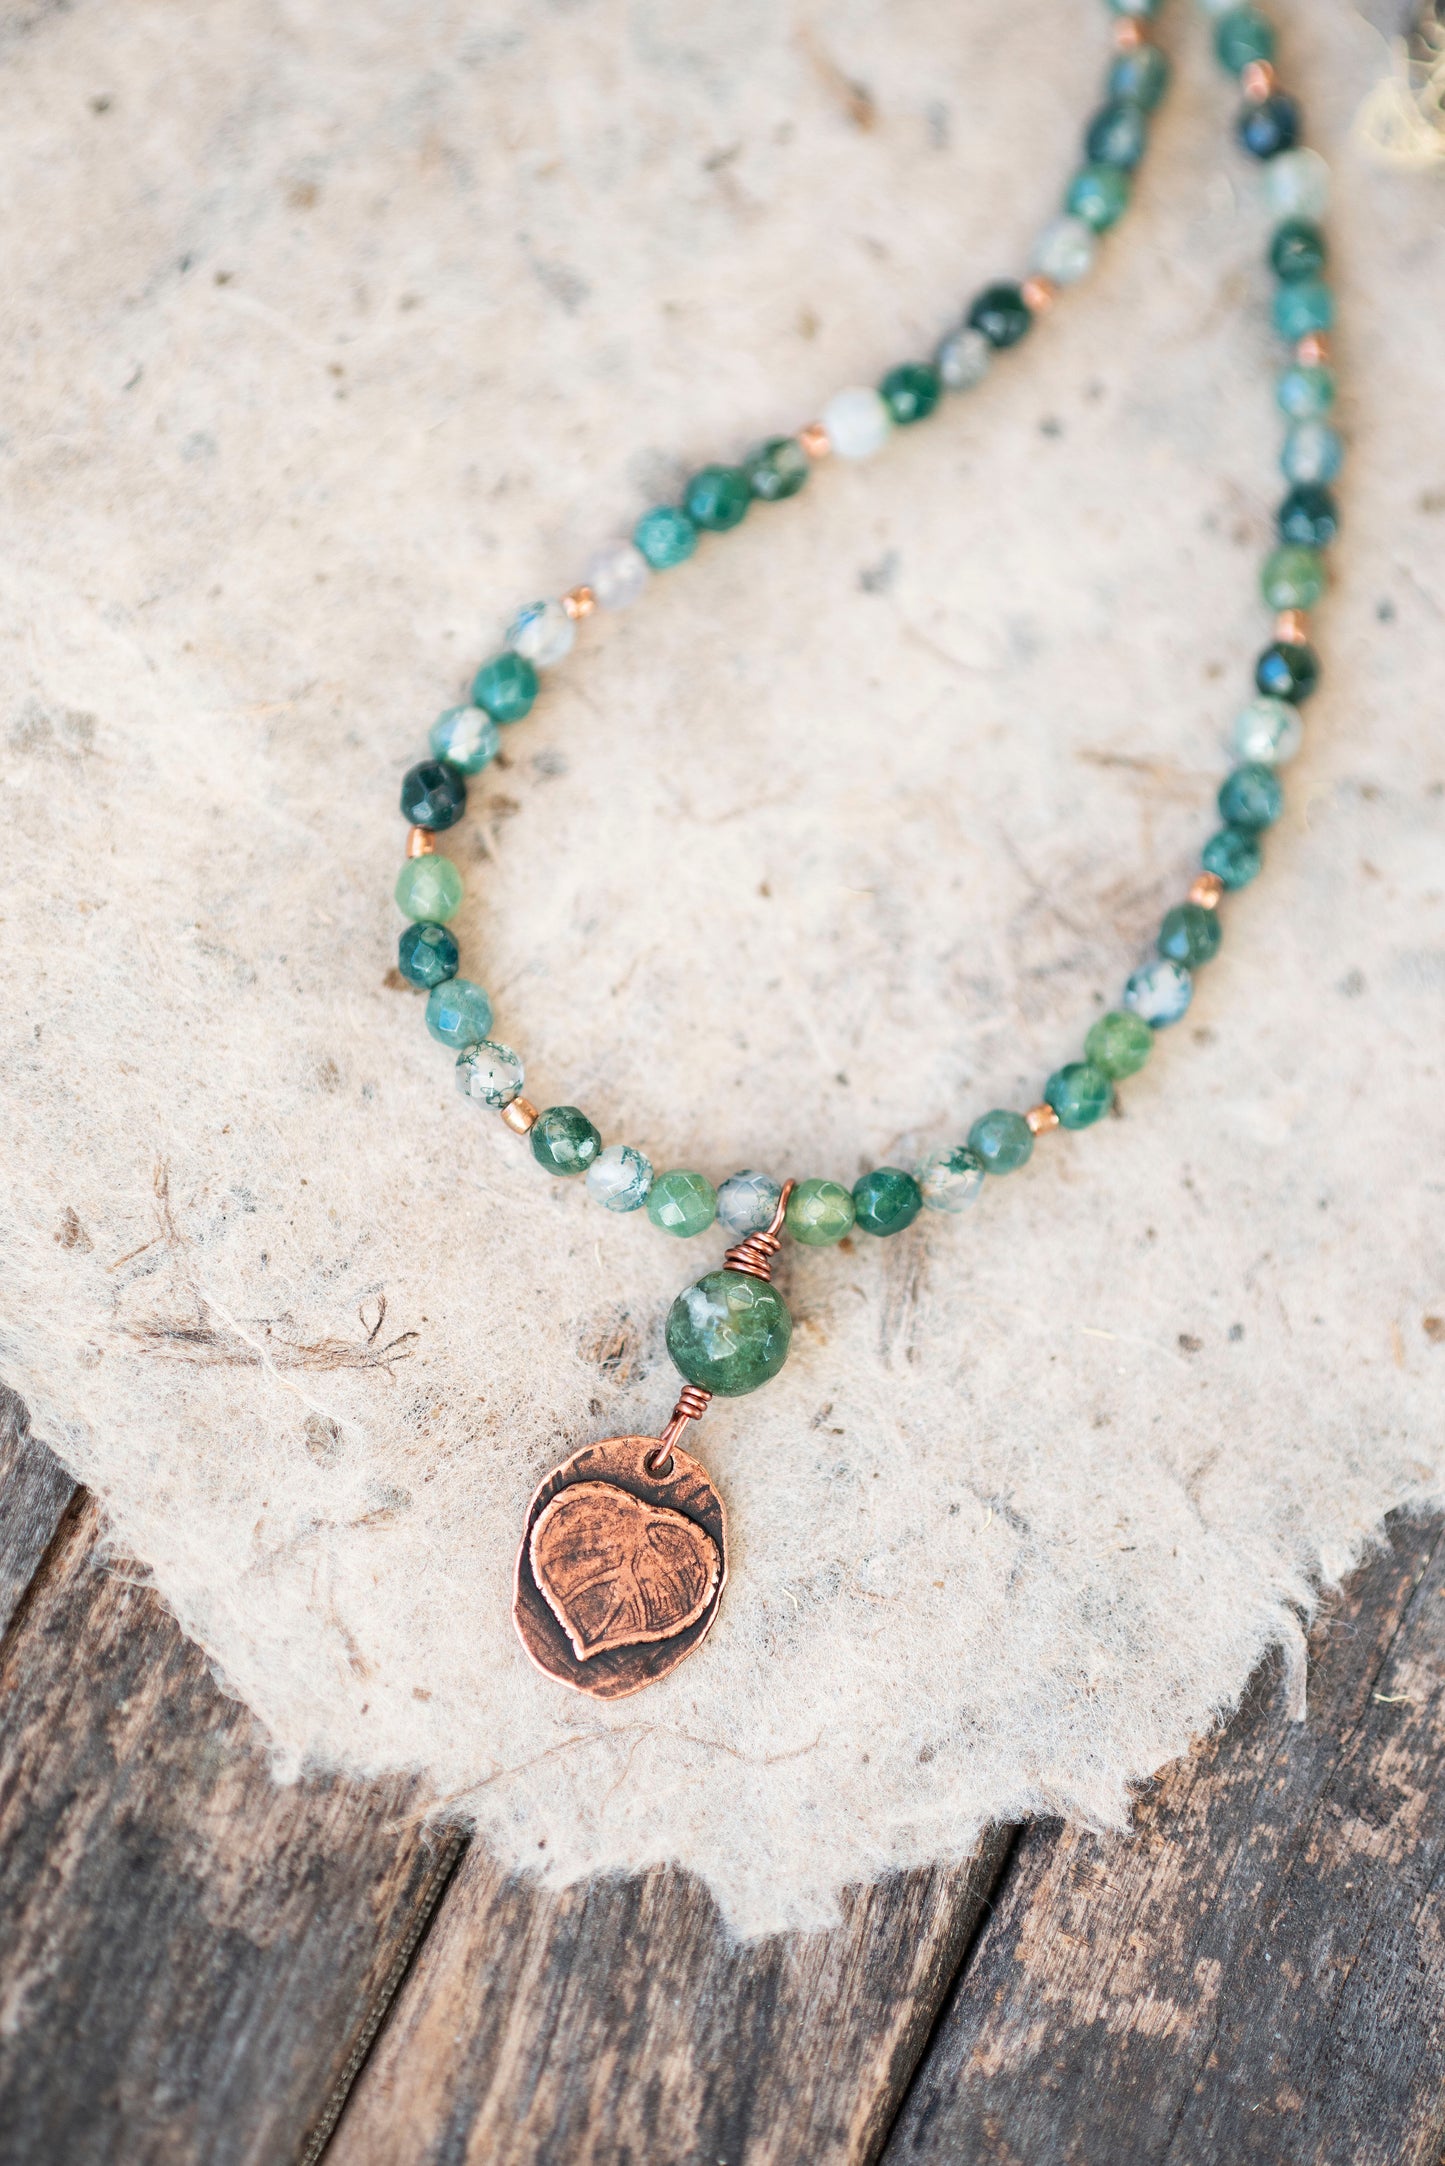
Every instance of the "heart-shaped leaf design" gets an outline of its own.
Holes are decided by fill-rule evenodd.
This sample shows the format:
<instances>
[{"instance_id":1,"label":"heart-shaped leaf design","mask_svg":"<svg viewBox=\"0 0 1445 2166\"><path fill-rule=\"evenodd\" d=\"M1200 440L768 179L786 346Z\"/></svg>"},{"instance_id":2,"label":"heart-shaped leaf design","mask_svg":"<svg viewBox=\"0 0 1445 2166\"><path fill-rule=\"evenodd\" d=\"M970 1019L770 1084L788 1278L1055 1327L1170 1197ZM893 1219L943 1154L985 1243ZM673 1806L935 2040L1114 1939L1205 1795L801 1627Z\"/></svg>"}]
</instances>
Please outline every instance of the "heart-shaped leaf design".
<instances>
[{"instance_id":1,"label":"heart-shaped leaf design","mask_svg":"<svg viewBox=\"0 0 1445 2166\"><path fill-rule=\"evenodd\" d=\"M680 1513L644 1501L612 1483L580 1481L561 1490L539 1514L529 1539L534 1579L581 1661L617 1647L671 1638L698 1620L706 1611L720 1580L721 1557L709 1532Z\"/></svg>"}]
</instances>

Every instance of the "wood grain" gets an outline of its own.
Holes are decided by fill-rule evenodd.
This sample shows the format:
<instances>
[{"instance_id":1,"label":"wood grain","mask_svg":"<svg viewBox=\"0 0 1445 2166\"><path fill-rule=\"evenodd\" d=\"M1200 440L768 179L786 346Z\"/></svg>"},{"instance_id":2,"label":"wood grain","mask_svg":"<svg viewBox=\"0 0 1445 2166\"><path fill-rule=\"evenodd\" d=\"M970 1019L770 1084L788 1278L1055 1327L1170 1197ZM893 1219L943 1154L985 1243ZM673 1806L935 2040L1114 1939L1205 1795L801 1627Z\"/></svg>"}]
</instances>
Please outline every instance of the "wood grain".
<instances>
[{"instance_id":1,"label":"wood grain","mask_svg":"<svg viewBox=\"0 0 1445 2166\"><path fill-rule=\"evenodd\" d=\"M996 1874L1007 1840L996 1836L970 1865L898 1876L848 1898L844 1923L828 1934L786 1935L741 1947L728 1936L704 1887L676 1869L601 1881L553 1896L469 1853L339 2123L325 2166L623 2166L841 2166L870 2158L893 2113Z\"/></svg>"},{"instance_id":2,"label":"wood grain","mask_svg":"<svg viewBox=\"0 0 1445 2166\"><path fill-rule=\"evenodd\" d=\"M1440 1894L1445 1852L1445 1557L1438 1524L1397 1523L1390 1556L1376 1560L1314 1632L1308 1722L1290 1723L1272 1677L1261 1680L1248 1712L1154 1787L1129 1837L1102 1839L1037 1826L1027 1833L883 2154L891 2166L1248 2166L1404 2166L1439 2161L1445 2127L1445 1947Z\"/></svg>"},{"instance_id":3,"label":"wood grain","mask_svg":"<svg viewBox=\"0 0 1445 2166\"><path fill-rule=\"evenodd\" d=\"M27 1410L15 1394L0 1383L0 1637L7 1631L45 1554L76 1494L76 1486L48 1449L31 1437Z\"/></svg>"}]
</instances>

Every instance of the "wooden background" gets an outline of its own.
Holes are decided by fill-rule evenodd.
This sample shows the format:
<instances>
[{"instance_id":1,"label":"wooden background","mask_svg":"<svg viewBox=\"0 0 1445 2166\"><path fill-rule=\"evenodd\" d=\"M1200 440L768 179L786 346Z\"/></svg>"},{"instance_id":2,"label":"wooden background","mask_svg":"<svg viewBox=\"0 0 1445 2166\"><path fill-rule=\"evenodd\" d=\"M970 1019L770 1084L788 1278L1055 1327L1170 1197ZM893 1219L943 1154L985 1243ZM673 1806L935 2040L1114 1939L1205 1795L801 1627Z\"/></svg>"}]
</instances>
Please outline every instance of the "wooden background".
<instances>
[{"instance_id":1,"label":"wooden background","mask_svg":"<svg viewBox=\"0 0 1445 2166\"><path fill-rule=\"evenodd\" d=\"M673 1869L595 1882L557 1897L497 1870L463 1832L426 1827L408 1781L272 1783L259 1726L227 1696L140 1577L101 1557L99 1515L4 1398L0 1425L0 2166L316 2166L585 2166L841 2166L881 2159L889 2166L1156 2166L1436 2165L1445 2146L1442 1872L1445 1586L1441 1520L1397 1522L1390 1546L1315 1625L1307 1723L1290 1723L1276 1676L1260 1674L1236 1723L1151 1787L1129 1838L1093 1838L1046 1824L994 1832L968 1867L902 1875L854 1896L836 1931L735 1945L701 1885Z\"/></svg>"}]
</instances>

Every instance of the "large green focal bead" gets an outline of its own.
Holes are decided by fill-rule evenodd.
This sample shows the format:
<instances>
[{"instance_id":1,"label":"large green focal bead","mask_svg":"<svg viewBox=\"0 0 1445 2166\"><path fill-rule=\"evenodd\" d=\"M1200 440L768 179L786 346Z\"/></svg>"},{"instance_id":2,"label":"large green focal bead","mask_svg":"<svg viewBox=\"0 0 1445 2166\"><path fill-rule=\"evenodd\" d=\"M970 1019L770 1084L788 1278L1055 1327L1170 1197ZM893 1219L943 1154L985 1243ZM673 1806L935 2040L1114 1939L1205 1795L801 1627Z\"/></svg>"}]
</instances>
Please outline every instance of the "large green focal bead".
<instances>
[{"instance_id":1,"label":"large green focal bead","mask_svg":"<svg viewBox=\"0 0 1445 2166\"><path fill-rule=\"evenodd\" d=\"M674 1301L666 1323L666 1348L686 1381L720 1396L740 1396L757 1388L777 1374L787 1358L792 1330L790 1314L775 1286L742 1272L719 1268L683 1290Z\"/></svg>"}]
</instances>

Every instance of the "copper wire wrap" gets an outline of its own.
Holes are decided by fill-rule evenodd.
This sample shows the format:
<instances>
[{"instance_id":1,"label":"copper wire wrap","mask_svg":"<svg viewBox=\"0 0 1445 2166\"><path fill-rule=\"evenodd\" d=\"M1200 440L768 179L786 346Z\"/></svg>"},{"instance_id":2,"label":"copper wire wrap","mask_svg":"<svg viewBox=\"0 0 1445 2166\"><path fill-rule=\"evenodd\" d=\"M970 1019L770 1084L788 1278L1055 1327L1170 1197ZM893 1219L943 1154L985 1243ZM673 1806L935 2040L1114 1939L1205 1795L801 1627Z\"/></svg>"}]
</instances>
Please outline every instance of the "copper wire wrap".
<instances>
[{"instance_id":1,"label":"copper wire wrap","mask_svg":"<svg viewBox=\"0 0 1445 2166\"><path fill-rule=\"evenodd\" d=\"M701 1419L711 1401L712 1394L706 1389L690 1384L684 1384L672 1415L662 1433L654 1450L646 1455L643 1462L645 1472L656 1479L666 1479L672 1472L672 1449L682 1435L688 1423Z\"/></svg>"},{"instance_id":2,"label":"copper wire wrap","mask_svg":"<svg viewBox=\"0 0 1445 2166\"><path fill-rule=\"evenodd\" d=\"M414 825L408 832L406 848L406 855L409 860L436 853L435 834L430 830Z\"/></svg>"},{"instance_id":3,"label":"copper wire wrap","mask_svg":"<svg viewBox=\"0 0 1445 2166\"><path fill-rule=\"evenodd\" d=\"M772 1262L781 1245L781 1230L788 1202L797 1182L790 1178L783 1185L775 1212L767 1228L752 1234L725 1253L724 1268L742 1273L770 1283Z\"/></svg>"}]
</instances>

